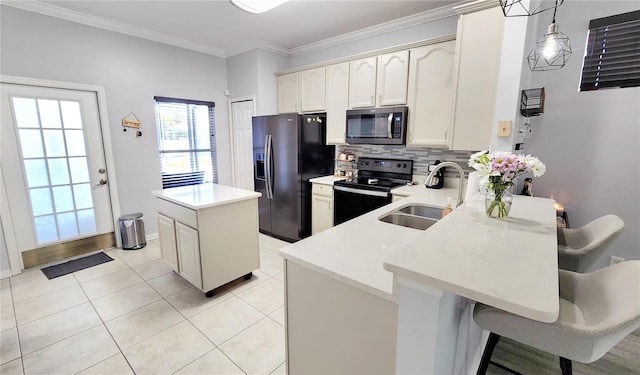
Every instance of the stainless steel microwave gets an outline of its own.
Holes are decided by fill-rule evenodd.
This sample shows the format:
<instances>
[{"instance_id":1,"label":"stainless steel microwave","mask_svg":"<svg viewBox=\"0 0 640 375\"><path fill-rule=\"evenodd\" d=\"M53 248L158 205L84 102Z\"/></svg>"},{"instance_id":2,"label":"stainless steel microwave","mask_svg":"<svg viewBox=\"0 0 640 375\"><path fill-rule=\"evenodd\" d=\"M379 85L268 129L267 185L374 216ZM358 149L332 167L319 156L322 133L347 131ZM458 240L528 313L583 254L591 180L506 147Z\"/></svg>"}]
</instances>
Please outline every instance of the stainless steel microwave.
<instances>
[{"instance_id":1,"label":"stainless steel microwave","mask_svg":"<svg viewBox=\"0 0 640 375\"><path fill-rule=\"evenodd\" d=\"M408 107L402 107L374 108L369 109L347 110L346 135L346 143L353 144L371 144L394 145L401 145L405 144L407 123Z\"/></svg>"}]
</instances>

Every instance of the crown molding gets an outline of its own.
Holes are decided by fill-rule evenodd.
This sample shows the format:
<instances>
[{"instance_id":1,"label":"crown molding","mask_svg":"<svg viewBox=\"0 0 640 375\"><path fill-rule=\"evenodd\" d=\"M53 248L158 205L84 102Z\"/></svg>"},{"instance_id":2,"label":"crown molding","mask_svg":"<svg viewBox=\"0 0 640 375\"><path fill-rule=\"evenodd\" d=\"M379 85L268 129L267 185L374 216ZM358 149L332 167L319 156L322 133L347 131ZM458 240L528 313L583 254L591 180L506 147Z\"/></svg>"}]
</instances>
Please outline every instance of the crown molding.
<instances>
[{"instance_id":1,"label":"crown molding","mask_svg":"<svg viewBox=\"0 0 640 375\"><path fill-rule=\"evenodd\" d=\"M494 0L478 0L470 3L464 4L458 6L454 6L453 9L457 15L470 13L479 11L495 7L499 5L499 2Z\"/></svg>"},{"instance_id":2,"label":"crown molding","mask_svg":"<svg viewBox=\"0 0 640 375\"><path fill-rule=\"evenodd\" d=\"M268 42L263 40L256 39L240 47L236 47L230 50L226 50L226 57L230 57L252 50L256 49L260 49L280 55L286 57L291 57L289 49L285 48L273 43Z\"/></svg>"},{"instance_id":3,"label":"crown molding","mask_svg":"<svg viewBox=\"0 0 640 375\"><path fill-rule=\"evenodd\" d=\"M69 21L120 33L140 38L154 41L219 57L227 57L224 50L193 42L180 38L138 27L98 17L37 1L2 1L2 5L4 5Z\"/></svg>"},{"instance_id":4,"label":"crown molding","mask_svg":"<svg viewBox=\"0 0 640 375\"><path fill-rule=\"evenodd\" d=\"M466 0L455 3L401 18L348 33L298 47L289 49L290 56L296 56L318 51L371 37L373 37L399 30L458 15L452 8L469 2Z\"/></svg>"}]
</instances>

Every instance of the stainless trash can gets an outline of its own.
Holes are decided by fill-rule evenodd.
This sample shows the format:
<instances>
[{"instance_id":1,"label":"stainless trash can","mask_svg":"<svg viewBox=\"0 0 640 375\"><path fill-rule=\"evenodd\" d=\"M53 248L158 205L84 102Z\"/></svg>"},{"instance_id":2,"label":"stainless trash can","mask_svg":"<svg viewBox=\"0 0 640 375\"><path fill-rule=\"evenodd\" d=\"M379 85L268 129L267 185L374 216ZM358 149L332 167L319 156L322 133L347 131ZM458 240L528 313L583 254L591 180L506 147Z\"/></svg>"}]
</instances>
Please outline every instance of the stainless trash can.
<instances>
[{"instance_id":1,"label":"stainless trash can","mask_svg":"<svg viewBox=\"0 0 640 375\"><path fill-rule=\"evenodd\" d=\"M122 249L129 250L134 250L142 248L146 245L146 241L144 225L142 218L143 214L141 213L136 213L119 217L119 228L122 240Z\"/></svg>"}]
</instances>

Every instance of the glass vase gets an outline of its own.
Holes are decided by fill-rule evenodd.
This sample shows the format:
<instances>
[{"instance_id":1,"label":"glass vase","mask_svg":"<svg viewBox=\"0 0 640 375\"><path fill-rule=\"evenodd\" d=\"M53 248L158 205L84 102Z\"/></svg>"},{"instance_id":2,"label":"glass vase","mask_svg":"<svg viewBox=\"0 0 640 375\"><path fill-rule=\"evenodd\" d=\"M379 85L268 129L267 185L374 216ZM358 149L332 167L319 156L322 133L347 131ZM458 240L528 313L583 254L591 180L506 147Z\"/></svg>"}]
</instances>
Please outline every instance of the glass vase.
<instances>
[{"instance_id":1,"label":"glass vase","mask_svg":"<svg viewBox=\"0 0 640 375\"><path fill-rule=\"evenodd\" d=\"M503 219L508 217L510 209L512 204L513 198L512 194L507 190L489 190L485 197L485 211L488 216L494 218Z\"/></svg>"}]
</instances>

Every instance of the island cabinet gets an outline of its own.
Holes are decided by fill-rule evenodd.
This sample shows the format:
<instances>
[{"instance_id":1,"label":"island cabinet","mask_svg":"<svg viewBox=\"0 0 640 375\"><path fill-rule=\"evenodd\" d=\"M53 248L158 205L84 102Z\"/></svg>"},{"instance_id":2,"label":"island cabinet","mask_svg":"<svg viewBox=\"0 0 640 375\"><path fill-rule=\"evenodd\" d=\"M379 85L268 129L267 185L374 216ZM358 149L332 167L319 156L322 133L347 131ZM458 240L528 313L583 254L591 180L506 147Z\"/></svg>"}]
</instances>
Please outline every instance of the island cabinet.
<instances>
[{"instance_id":1,"label":"island cabinet","mask_svg":"<svg viewBox=\"0 0 640 375\"><path fill-rule=\"evenodd\" d=\"M298 72L298 97L300 112L302 113L317 112L325 111L325 67L316 68Z\"/></svg>"},{"instance_id":2,"label":"island cabinet","mask_svg":"<svg viewBox=\"0 0 640 375\"><path fill-rule=\"evenodd\" d=\"M411 111L408 122L407 147L448 147L448 136L451 120L451 98L455 49L455 41L448 41L418 48L411 50L408 91L408 104Z\"/></svg>"},{"instance_id":3,"label":"island cabinet","mask_svg":"<svg viewBox=\"0 0 640 375\"><path fill-rule=\"evenodd\" d=\"M405 50L387 54L351 61L350 65L349 104L350 108L363 108L381 106L403 105L407 103L407 93L409 58L409 50Z\"/></svg>"},{"instance_id":4,"label":"island cabinet","mask_svg":"<svg viewBox=\"0 0 640 375\"><path fill-rule=\"evenodd\" d=\"M504 22L504 17L498 2L478 1L453 8L459 15L456 38L457 42L456 48L453 81L453 107L451 123L452 136L447 139L450 150L479 150L488 149L491 143L502 49Z\"/></svg>"},{"instance_id":5,"label":"island cabinet","mask_svg":"<svg viewBox=\"0 0 640 375\"><path fill-rule=\"evenodd\" d=\"M298 113L298 72L293 73L277 76L276 80L277 86L277 109L278 113Z\"/></svg>"},{"instance_id":6,"label":"island cabinet","mask_svg":"<svg viewBox=\"0 0 640 375\"><path fill-rule=\"evenodd\" d=\"M250 278L253 271L259 268L258 221L257 193L218 185L212 189L209 183L202 185L174 188L153 192L156 197L155 202L158 213L158 232L162 259L179 275L209 296L213 295L214 289L240 277Z\"/></svg>"},{"instance_id":7,"label":"island cabinet","mask_svg":"<svg viewBox=\"0 0 640 375\"><path fill-rule=\"evenodd\" d=\"M337 64L326 66L326 111L327 115L326 134L326 143L336 145L345 144L346 134L346 111L349 107L349 62L346 62Z\"/></svg>"}]
</instances>

